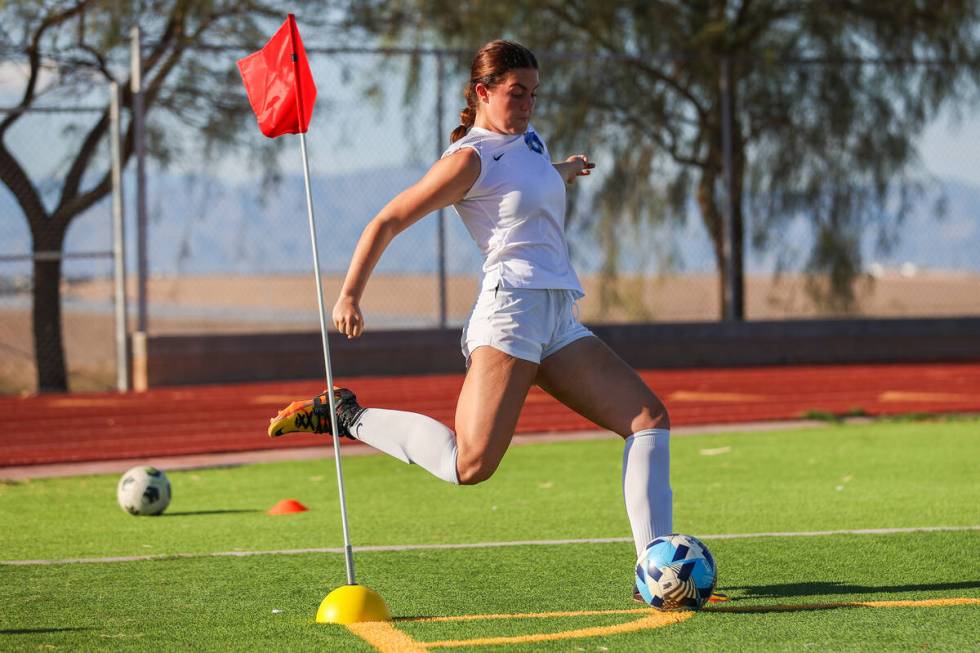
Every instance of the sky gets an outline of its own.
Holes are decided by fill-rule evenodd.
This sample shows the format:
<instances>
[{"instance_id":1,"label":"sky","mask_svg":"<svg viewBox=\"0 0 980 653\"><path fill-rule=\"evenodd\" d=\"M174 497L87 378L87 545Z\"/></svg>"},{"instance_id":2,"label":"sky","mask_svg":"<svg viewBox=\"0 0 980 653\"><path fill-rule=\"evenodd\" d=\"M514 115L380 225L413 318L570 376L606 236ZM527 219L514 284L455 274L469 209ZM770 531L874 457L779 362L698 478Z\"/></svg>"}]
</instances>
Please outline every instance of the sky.
<instances>
[{"instance_id":1,"label":"sky","mask_svg":"<svg viewBox=\"0 0 980 653\"><path fill-rule=\"evenodd\" d=\"M358 75L358 64L370 66L375 62L369 56L350 62L347 76L341 75L334 66L314 70L321 91L309 138L313 170L338 172L404 164L413 150L423 165L435 160L438 148L434 140L436 131L430 105L434 105L434 87L424 88L417 101L423 110L414 124L406 125L403 112L399 107L401 96L400 90L387 94L384 104L379 107L368 106L358 97L359 90L349 83L351 68ZM980 106L964 109L965 117L958 121L948 113L937 116L919 139L919 150L925 170L942 179L951 179L980 187ZM39 129L38 125L56 125L59 119L48 114L30 119L30 128L12 129L7 138L7 145L22 161L28 152L33 160L27 163L31 174L53 169L53 160L63 155L52 143L41 143L45 135L57 130ZM0 107L15 105L24 80L24 70L9 63L0 63ZM447 95L443 131L447 134L454 126L460 102L453 104L452 89L459 87L463 80L451 79L446 82ZM247 178L250 174L247 162L231 160L222 164L218 170L220 176L230 180ZM301 160L286 148L280 162L285 172L301 172Z\"/></svg>"},{"instance_id":2,"label":"sky","mask_svg":"<svg viewBox=\"0 0 980 653\"><path fill-rule=\"evenodd\" d=\"M958 122L948 115L939 117L924 133L919 145L922 159L927 170L941 178L955 179L980 187L980 106L966 121Z\"/></svg>"}]
</instances>

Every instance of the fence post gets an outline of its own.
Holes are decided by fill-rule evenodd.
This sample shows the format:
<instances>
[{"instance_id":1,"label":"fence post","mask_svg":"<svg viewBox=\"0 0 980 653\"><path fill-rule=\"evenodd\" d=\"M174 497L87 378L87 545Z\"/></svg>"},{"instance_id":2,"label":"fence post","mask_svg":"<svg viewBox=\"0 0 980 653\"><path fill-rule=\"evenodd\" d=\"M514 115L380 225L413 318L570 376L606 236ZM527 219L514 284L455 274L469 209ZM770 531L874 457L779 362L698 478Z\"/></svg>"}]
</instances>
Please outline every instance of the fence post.
<instances>
[{"instance_id":1,"label":"fence post","mask_svg":"<svg viewBox=\"0 0 980 653\"><path fill-rule=\"evenodd\" d=\"M439 326L443 329L447 327L447 279L444 208L437 210L438 257L439 295ZM444 69L444 59L442 53L436 53L436 60L437 71L436 76L437 95L436 102L436 155L437 161L442 153L443 123L444 108L443 103L444 91L443 87Z\"/></svg>"},{"instance_id":2,"label":"fence post","mask_svg":"<svg viewBox=\"0 0 980 653\"><path fill-rule=\"evenodd\" d=\"M137 266L138 281L137 286L138 305L137 310L137 331L147 331L147 278L148 274L146 197L144 99L141 78L142 74L141 33L138 23L131 28L131 90L133 95L132 114L134 125L135 154L136 158Z\"/></svg>"},{"instance_id":3,"label":"fence post","mask_svg":"<svg viewBox=\"0 0 980 653\"><path fill-rule=\"evenodd\" d=\"M131 382L127 336L127 320L124 213L120 137L120 92L118 82L112 81L110 87L111 95L110 112L111 124L110 141L111 155L113 247L114 277L115 348L116 362L116 383L118 391L125 392L131 390Z\"/></svg>"}]
</instances>

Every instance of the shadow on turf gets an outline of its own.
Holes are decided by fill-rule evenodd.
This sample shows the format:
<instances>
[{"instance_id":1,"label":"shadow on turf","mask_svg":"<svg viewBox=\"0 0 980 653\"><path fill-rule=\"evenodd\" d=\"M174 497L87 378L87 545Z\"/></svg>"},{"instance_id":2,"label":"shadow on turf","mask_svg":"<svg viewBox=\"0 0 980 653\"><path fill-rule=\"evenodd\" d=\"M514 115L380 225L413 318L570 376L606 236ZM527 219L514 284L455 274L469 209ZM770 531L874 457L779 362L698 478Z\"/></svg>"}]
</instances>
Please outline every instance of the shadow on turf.
<instances>
[{"instance_id":1,"label":"shadow on turf","mask_svg":"<svg viewBox=\"0 0 980 653\"><path fill-rule=\"evenodd\" d=\"M756 599L846 594L850 595L861 594L898 593L929 591L975 589L980 588L980 581L964 581L962 582L876 586L853 585L837 582L813 582L793 584L759 585L725 587L726 591L741 591L737 599Z\"/></svg>"},{"instance_id":2,"label":"shadow on turf","mask_svg":"<svg viewBox=\"0 0 980 653\"><path fill-rule=\"evenodd\" d=\"M196 511L166 512L159 516L168 517L198 516L205 515L230 514L245 513L253 513L262 512L261 510L253 509L230 509L226 510L210 510Z\"/></svg>"},{"instance_id":3,"label":"shadow on turf","mask_svg":"<svg viewBox=\"0 0 980 653\"><path fill-rule=\"evenodd\" d=\"M94 630L94 628L88 627L69 627L67 628L37 628L15 629L0 629L0 635L38 634L45 633L80 631Z\"/></svg>"}]
</instances>

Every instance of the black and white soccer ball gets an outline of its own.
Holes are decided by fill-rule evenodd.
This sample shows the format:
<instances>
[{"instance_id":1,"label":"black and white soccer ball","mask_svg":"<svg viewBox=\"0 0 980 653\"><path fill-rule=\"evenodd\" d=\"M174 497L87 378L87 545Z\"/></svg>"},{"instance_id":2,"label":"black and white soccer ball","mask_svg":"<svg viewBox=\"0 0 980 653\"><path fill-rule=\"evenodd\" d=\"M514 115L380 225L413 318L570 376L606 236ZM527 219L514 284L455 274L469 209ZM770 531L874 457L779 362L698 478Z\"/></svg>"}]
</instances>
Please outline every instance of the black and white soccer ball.
<instances>
[{"instance_id":1,"label":"black and white soccer ball","mask_svg":"<svg viewBox=\"0 0 980 653\"><path fill-rule=\"evenodd\" d=\"M679 534L669 534L657 538L650 542L638 558L635 571L636 587L645 601L653 607L664 611L699 610L711 598L717 579L717 568L712 555L704 543L692 536Z\"/></svg>"},{"instance_id":2,"label":"black and white soccer ball","mask_svg":"<svg viewBox=\"0 0 980 653\"><path fill-rule=\"evenodd\" d=\"M130 469L123 474L117 486L117 500L121 508L132 515L159 515L167 508L171 499L171 484L164 472L156 468L148 466L138 466Z\"/></svg>"}]
</instances>

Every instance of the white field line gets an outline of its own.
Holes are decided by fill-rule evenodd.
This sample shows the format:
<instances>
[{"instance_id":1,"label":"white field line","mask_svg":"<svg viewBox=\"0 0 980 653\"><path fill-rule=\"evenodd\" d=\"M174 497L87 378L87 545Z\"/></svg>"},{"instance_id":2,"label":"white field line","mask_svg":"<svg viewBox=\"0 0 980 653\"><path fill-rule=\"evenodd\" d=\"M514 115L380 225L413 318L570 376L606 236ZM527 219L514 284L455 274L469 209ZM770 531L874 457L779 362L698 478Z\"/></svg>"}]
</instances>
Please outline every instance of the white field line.
<instances>
[{"instance_id":1,"label":"white field line","mask_svg":"<svg viewBox=\"0 0 980 653\"><path fill-rule=\"evenodd\" d=\"M294 549L163 554L151 555L33 560L0 560L0 565L19 566L113 563L213 557L245 557L267 555L296 555L316 553L327 554L344 554L343 547L325 547ZM444 544L379 545L354 547L355 552L394 552L424 550L445 550L512 547L517 546L542 546L621 543L632 542L632 538L619 537L615 538L599 538L487 542ZM966 526L945 526L789 532L769 532L701 535L697 537L707 540L720 540L789 537L817 537L837 535L886 535L921 532L947 532L980 531L980 525Z\"/></svg>"}]
</instances>

